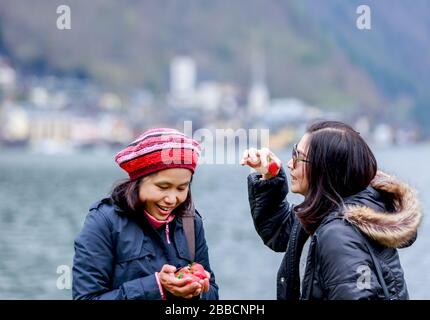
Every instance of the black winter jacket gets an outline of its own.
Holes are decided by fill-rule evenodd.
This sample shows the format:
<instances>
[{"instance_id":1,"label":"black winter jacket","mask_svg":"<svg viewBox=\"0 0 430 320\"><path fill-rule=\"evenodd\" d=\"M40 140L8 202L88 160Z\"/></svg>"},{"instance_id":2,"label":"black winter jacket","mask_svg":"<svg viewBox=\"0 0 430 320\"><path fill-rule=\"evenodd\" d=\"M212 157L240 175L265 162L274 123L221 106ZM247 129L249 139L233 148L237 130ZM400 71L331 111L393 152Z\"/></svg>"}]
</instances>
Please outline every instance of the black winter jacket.
<instances>
[{"instance_id":1,"label":"black winter jacket","mask_svg":"<svg viewBox=\"0 0 430 320\"><path fill-rule=\"evenodd\" d=\"M380 171L369 187L357 194L344 199L345 205L343 210L331 213L325 217L313 235L310 243L304 278L301 285L299 278L299 262L303 246L309 236L302 227L286 197L288 190L287 179L283 168L277 176L269 180L260 180L261 176L255 173L248 177L249 200L253 220L256 230L266 245L274 251L286 252L277 275L277 298L289 300L302 299L342 299L346 300L361 299L384 299L384 294L376 276L375 269L365 243L364 236L368 239L381 266L391 299L408 299L408 292L398 254L397 248L409 246L415 241L418 227L421 217L418 201L413 189ZM361 231L354 230L353 225Z\"/></svg>"}]
</instances>

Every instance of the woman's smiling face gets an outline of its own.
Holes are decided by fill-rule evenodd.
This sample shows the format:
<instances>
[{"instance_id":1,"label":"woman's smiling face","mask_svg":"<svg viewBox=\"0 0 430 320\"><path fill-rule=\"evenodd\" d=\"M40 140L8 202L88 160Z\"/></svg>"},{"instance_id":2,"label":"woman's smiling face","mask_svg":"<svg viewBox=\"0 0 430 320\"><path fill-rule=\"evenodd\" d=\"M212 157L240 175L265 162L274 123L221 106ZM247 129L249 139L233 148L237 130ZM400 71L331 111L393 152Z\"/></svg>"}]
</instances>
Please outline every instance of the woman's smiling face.
<instances>
[{"instance_id":1,"label":"woman's smiling face","mask_svg":"<svg viewBox=\"0 0 430 320\"><path fill-rule=\"evenodd\" d=\"M190 170L182 168L172 168L163 170L150 175L143 178L139 187L139 198L144 204L144 209L152 216L159 220L166 220L173 210L176 208L186 200L192 176L192 172Z\"/></svg>"}]
</instances>

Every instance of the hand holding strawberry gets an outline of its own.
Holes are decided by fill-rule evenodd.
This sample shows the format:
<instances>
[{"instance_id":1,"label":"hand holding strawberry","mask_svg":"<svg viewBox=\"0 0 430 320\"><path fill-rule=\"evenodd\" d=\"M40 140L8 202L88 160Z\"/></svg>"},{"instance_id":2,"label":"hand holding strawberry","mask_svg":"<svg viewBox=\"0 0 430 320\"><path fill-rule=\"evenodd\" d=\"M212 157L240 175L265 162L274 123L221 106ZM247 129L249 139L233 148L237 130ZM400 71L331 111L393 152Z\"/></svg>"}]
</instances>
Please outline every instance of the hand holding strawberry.
<instances>
[{"instance_id":1,"label":"hand holding strawberry","mask_svg":"<svg viewBox=\"0 0 430 320\"><path fill-rule=\"evenodd\" d=\"M241 161L241 165L247 165L256 170L262 175L262 179L266 180L271 178L275 176L279 173L281 166L281 162L277 156L267 148L263 148L259 150L252 148L244 151L243 157Z\"/></svg>"},{"instance_id":2,"label":"hand holding strawberry","mask_svg":"<svg viewBox=\"0 0 430 320\"><path fill-rule=\"evenodd\" d=\"M208 276L204 268L201 264L194 262L193 263L186 266L180 269L176 272L175 271L175 275L178 279L187 278L194 280L192 282L206 279Z\"/></svg>"},{"instance_id":3,"label":"hand holding strawberry","mask_svg":"<svg viewBox=\"0 0 430 320\"><path fill-rule=\"evenodd\" d=\"M280 170L280 166L276 161L272 159L270 155L268 155L268 157L267 161L269 165L268 166L268 170L269 174L273 177L277 175L278 174Z\"/></svg>"},{"instance_id":4,"label":"hand holding strawberry","mask_svg":"<svg viewBox=\"0 0 430 320\"><path fill-rule=\"evenodd\" d=\"M158 278L163 289L166 290L175 296L182 297L188 299L197 296L203 292L208 291L209 285L208 279L202 280L195 275L191 282L189 279L182 277L180 280L176 275L176 267L171 265L165 264L162 268L158 273Z\"/></svg>"},{"instance_id":5,"label":"hand holding strawberry","mask_svg":"<svg viewBox=\"0 0 430 320\"><path fill-rule=\"evenodd\" d=\"M179 279L189 279L189 283L193 283L196 282L200 283L203 287L202 291L205 292L209 290L209 285L210 273L206 271L202 265L198 263L194 262L182 268L175 272L175 277Z\"/></svg>"}]
</instances>

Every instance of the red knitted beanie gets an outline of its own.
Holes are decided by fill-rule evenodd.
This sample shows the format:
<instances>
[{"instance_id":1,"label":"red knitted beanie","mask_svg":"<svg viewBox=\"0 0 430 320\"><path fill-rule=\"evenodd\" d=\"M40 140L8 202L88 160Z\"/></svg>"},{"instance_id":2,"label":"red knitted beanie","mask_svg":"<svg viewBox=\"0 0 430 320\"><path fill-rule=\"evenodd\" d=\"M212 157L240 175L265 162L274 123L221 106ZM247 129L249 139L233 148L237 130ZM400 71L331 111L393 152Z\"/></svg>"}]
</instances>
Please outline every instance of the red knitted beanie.
<instances>
[{"instance_id":1,"label":"red knitted beanie","mask_svg":"<svg viewBox=\"0 0 430 320\"><path fill-rule=\"evenodd\" d=\"M191 170L194 174L200 152L200 145L196 140L189 138L182 133L174 129L166 128L157 128L146 131L124 149L117 153L115 160L121 168L127 172L131 180L133 180L161 170L172 168L185 168Z\"/></svg>"}]
</instances>

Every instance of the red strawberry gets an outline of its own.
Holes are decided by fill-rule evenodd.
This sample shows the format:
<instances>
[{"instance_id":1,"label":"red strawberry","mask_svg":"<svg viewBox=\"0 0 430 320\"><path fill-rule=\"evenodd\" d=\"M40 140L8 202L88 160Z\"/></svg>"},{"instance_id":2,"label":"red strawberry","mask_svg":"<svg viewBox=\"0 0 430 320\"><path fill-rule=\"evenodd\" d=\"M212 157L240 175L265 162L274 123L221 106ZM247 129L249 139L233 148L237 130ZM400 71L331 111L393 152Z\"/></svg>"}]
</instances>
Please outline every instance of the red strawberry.
<instances>
[{"instance_id":1,"label":"red strawberry","mask_svg":"<svg viewBox=\"0 0 430 320\"><path fill-rule=\"evenodd\" d=\"M183 276L190 274L189 266L185 266L187 267L184 267L175 272L175 274L176 278L181 279L185 277Z\"/></svg>"},{"instance_id":2,"label":"red strawberry","mask_svg":"<svg viewBox=\"0 0 430 320\"><path fill-rule=\"evenodd\" d=\"M183 274L181 271L179 274L180 275L176 277L179 279L189 279L189 283L197 282L200 281L200 278L190 273Z\"/></svg>"},{"instance_id":3,"label":"red strawberry","mask_svg":"<svg viewBox=\"0 0 430 320\"><path fill-rule=\"evenodd\" d=\"M204 279L208 277L207 276L204 268L201 264L193 262L190 266L191 273L196 276L200 278L200 279Z\"/></svg>"},{"instance_id":4,"label":"red strawberry","mask_svg":"<svg viewBox=\"0 0 430 320\"><path fill-rule=\"evenodd\" d=\"M202 279L206 279L207 277L205 270L201 264L193 262L193 263L181 268L177 271L175 273L176 278L181 279L188 279L192 280L189 282L193 282L198 281Z\"/></svg>"},{"instance_id":5,"label":"red strawberry","mask_svg":"<svg viewBox=\"0 0 430 320\"><path fill-rule=\"evenodd\" d=\"M269 174L273 177L277 175L279 173L280 167L269 155L267 160L269 164L268 169Z\"/></svg>"}]
</instances>

